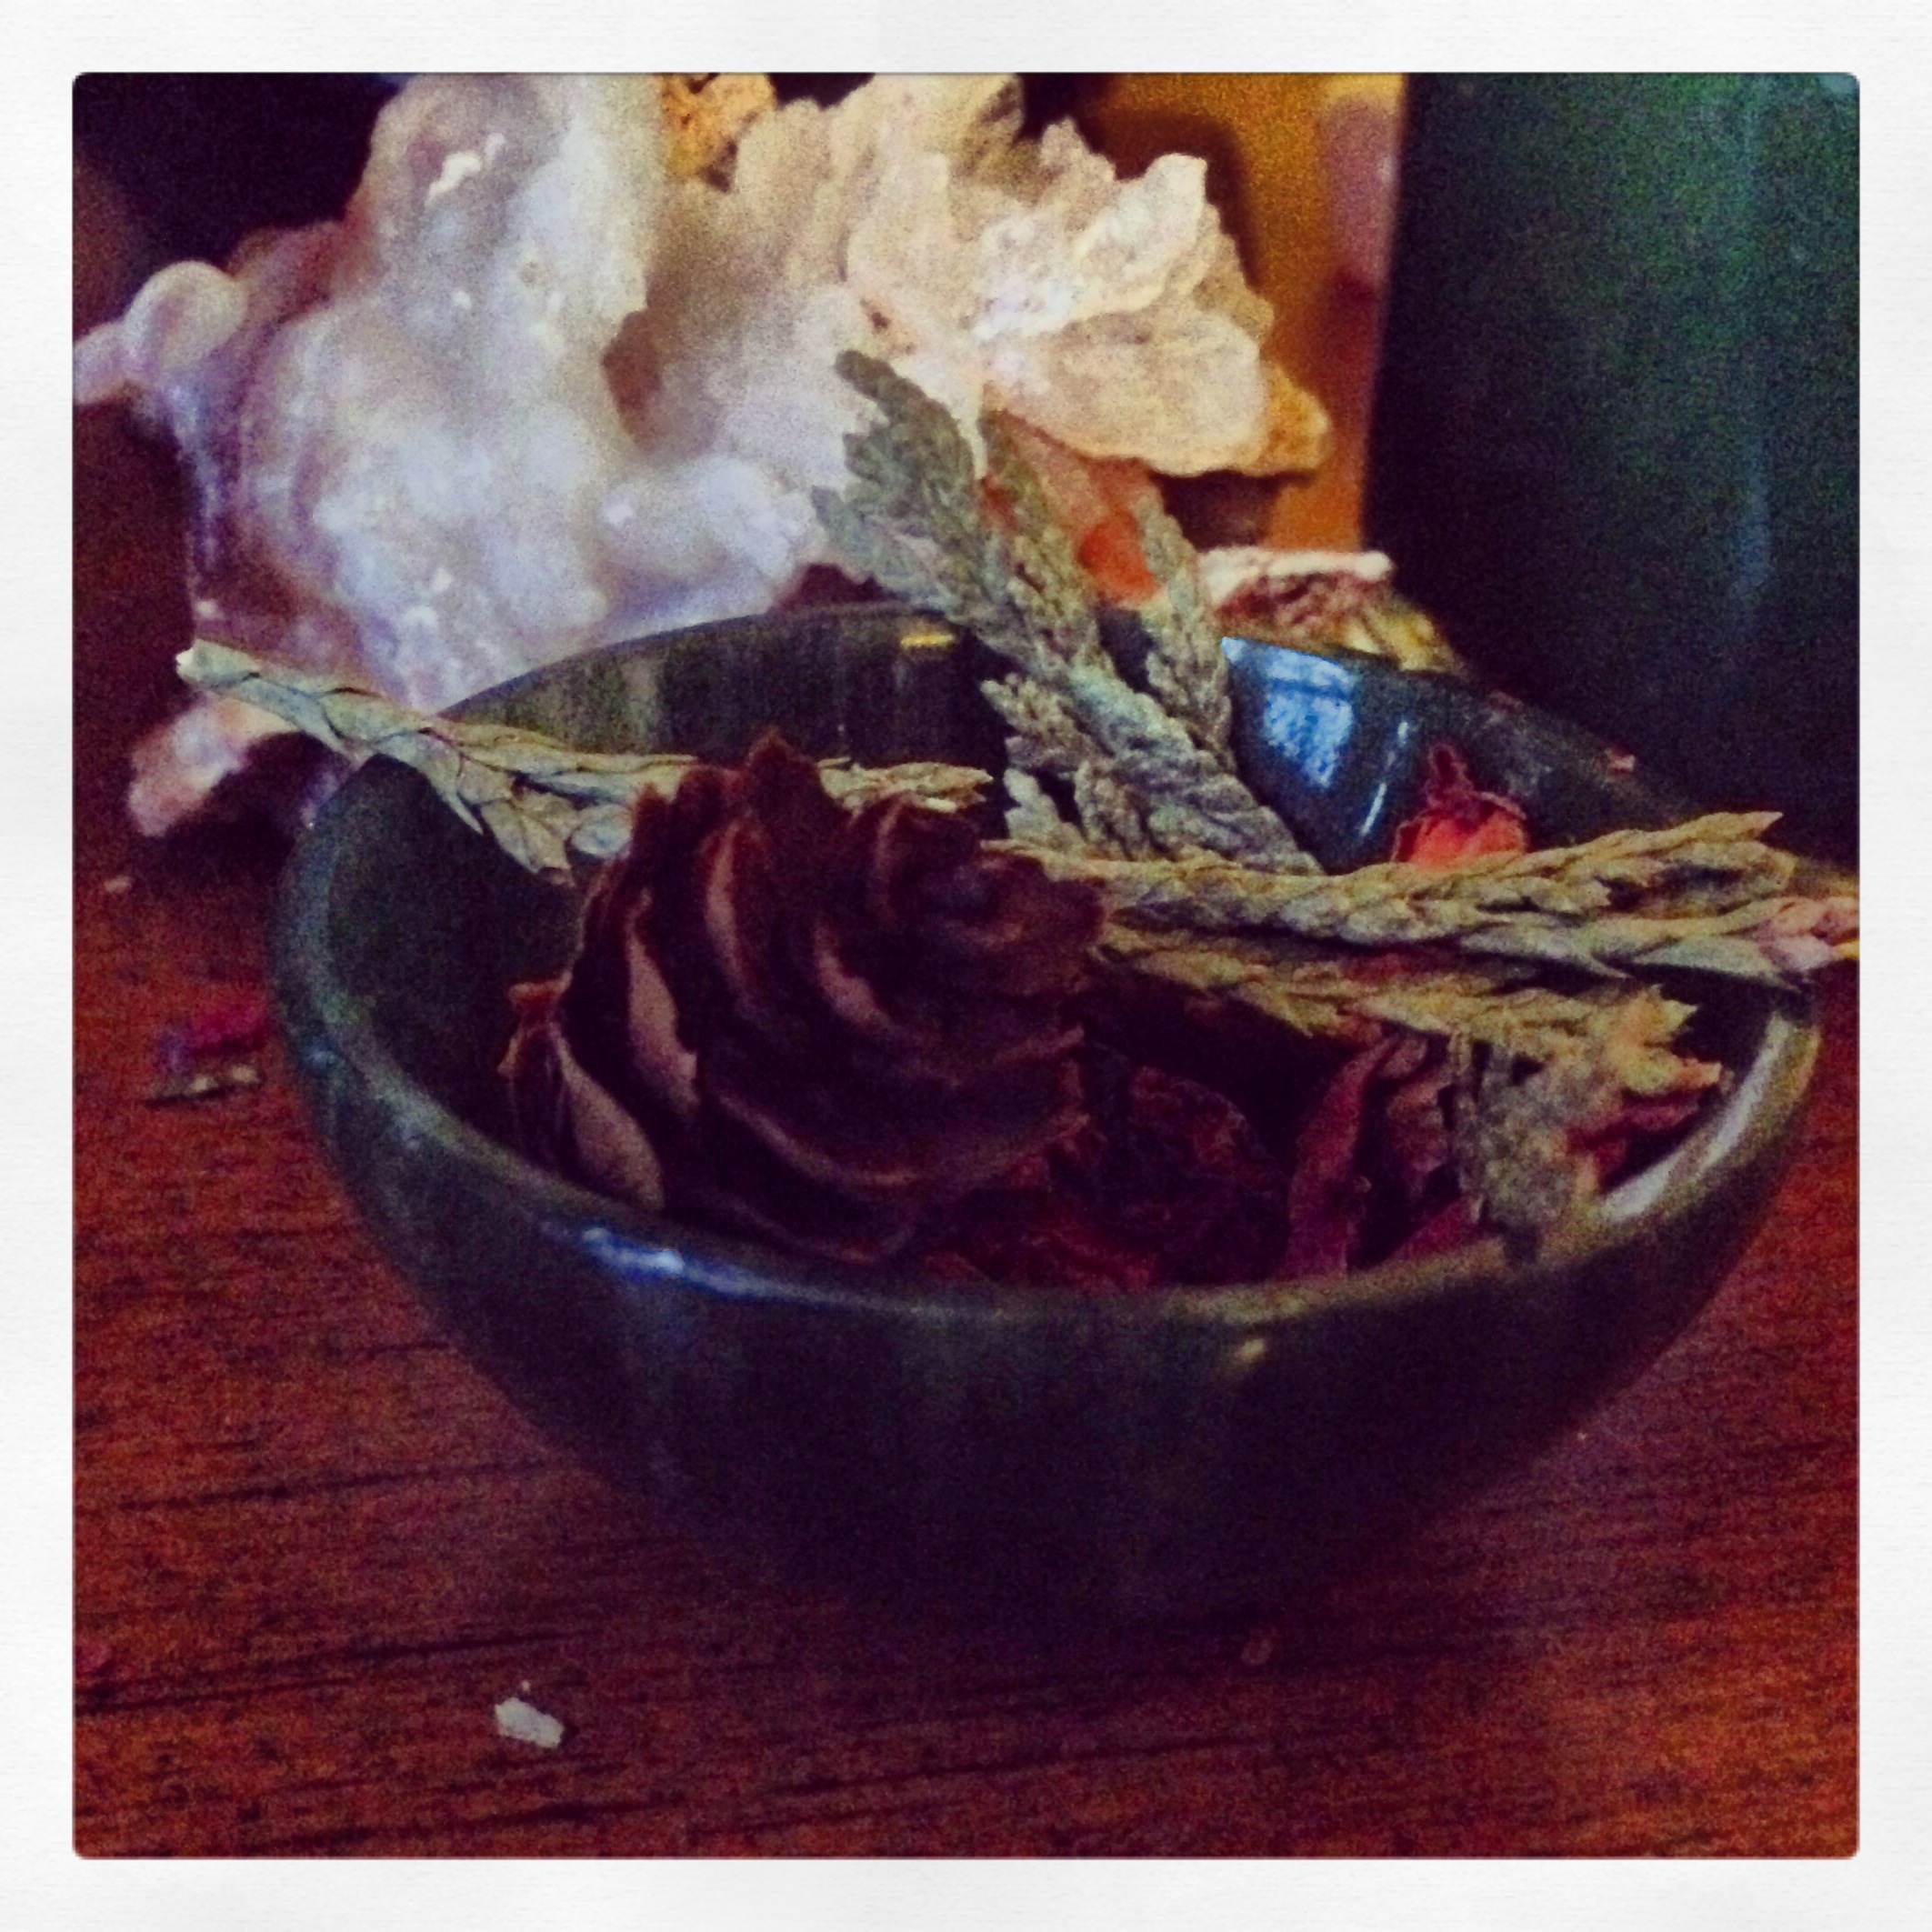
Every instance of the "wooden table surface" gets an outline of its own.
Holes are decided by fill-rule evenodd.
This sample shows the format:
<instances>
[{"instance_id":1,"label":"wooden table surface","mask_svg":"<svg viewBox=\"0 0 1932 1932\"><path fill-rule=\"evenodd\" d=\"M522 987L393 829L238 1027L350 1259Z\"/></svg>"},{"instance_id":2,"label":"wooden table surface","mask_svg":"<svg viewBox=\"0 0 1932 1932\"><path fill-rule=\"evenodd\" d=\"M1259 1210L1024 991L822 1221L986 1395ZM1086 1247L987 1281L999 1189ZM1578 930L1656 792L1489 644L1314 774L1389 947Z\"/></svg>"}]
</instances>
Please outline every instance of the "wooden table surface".
<instances>
[{"instance_id":1,"label":"wooden table surface","mask_svg":"<svg viewBox=\"0 0 1932 1932\"><path fill-rule=\"evenodd\" d=\"M121 816L129 744L175 704L168 660L186 636L175 490L167 463L98 411L76 419L75 1333L75 1843L85 1855L1237 1855L1849 1854L1857 1847L1857 981L1848 968L1827 994L1827 1038L1802 1149L1764 1230L1703 1318L1640 1382L1539 1463L1352 1577L1258 1623L1056 1637L904 1622L771 1585L697 1547L554 1451L442 1337L365 1236L316 1152L274 1047L260 1088L195 1105L147 1105L163 1030L262 980L263 925L280 852L266 833L228 829L145 845ZM555 1751L498 1737L492 1706L522 1687L568 1729Z\"/></svg>"}]
</instances>

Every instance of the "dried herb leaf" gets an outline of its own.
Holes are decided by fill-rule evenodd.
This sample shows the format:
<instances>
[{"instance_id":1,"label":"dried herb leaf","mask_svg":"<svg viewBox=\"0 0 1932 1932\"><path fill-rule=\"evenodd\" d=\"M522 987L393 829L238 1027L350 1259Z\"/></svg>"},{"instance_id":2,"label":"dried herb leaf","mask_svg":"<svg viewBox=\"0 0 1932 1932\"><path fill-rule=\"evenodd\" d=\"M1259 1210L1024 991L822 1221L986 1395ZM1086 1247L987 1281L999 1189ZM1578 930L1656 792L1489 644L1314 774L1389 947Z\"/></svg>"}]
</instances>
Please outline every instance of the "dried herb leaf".
<instances>
[{"instance_id":1,"label":"dried herb leaf","mask_svg":"<svg viewBox=\"0 0 1932 1932\"><path fill-rule=\"evenodd\" d=\"M1464 1037L1533 1062L1552 1059L1598 1036L1614 1010L1635 1009L1639 1016L1628 1022L1644 1052L1633 1054L1623 1071L1630 1090L1646 1095L1675 1090L1681 1063L1669 1046L1696 1011L1646 986L1607 984L1571 992L1536 983L1533 967L1512 962L1330 951L1296 941L1137 928L1116 919L1105 927L1096 951L1107 963L1193 991L1233 999L1307 1036L1362 1045L1385 1026L1438 1038Z\"/></svg>"},{"instance_id":2,"label":"dried herb leaf","mask_svg":"<svg viewBox=\"0 0 1932 1932\"><path fill-rule=\"evenodd\" d=\"M1316 869L1283 824L1241 781L1217 722L1226 681L1179 696L1190 672L1200 673L1198 640L1186 631L1185 586L1169 586L1159 680L1186 707L1185 716L1125 681L1100 644L1091 586L1013 442L992 417L981 424L992 480L1011 527L996 519L976 476L971 450L947 412L881 362L848 351L836 365L846 380L880 408L880 421L846 442L852 481L844 496L815 492L819 516L848 566L972 632L1016 666L1016 676L987 686L986 696L1015 729L1008 757L1023 769L1072 777L1085 766L1092 815L1082 808L1083 829L1099 850L1134 850L1122 830L1171 855L1204 850L1262 869L1305 873Z\"/></svg>"},{"instance_id":3,"label":"dried herb leaf","mask_svg":"<svg viewBox=\"0 0 1932 1932\"><path fill-rule=\"evenodd\" d=\"M272 714L353 762L381 754L420 771L464 823L494 837L518 864L537 874L566 874L572 855L596 862L624 850L635 806L645 794L669 796L696 761L683 755L600 754L576 750L536 733L420 714L333 676L263 661L225 645L198 638L176 659L180 676L196 688L223 692ZM973 803L990 780L975 768L926 762L869 770L836 758L820 765L826 789L849 809L898 793L946 810Z\"/></svg>"},{"instance_id":4,"label":"dried herb leaf","mask_svg":"<svg viewBox=\"0 0 1932 1932\"><path fill-rule=\"evenodd\" d=\"M1783 987L1829 956L1856 929L1856 906L1848 898L1807 901L1786 895L1796 861L1757 839L1777 815L1716 814L1662 830L1620 831L1580 846L1482 856L1446 869L1388 863L1328 877L1289 876L1209 858L1124 860L1056 849L1039 855L1055 876L1087 878L1102 886L1114 917L1133 925L1231 934L1276 934L1372 949L1424 946L1562 967L1615 979L1635 971L1696 970Z\"/></svg>"},{"instance_id":5,"label":"dried herb leaf","mask_svg":"<svg viewBox=\"0 0 1932 1932\"><path fill-rule=\"evenodd\" d=\"M1518 1240L1535 1243L1594 1195L1624 1150L1633 1128L1676 1125L1694 1108L1698 1094L1720 1082L1723 1069L1712 1063L1681 1059L1674 1084L1663 1086L1649 1077L1655 1045L1647 1036L1647 1015L1635 1002L1609 1010L1591 1036L1535 1067L1501 1050L1482 1055L1466 1040L1455 1044L1457 1092L1453 1138L1465 1196L1486 1217Z\"/></svg>"}]
</instances>

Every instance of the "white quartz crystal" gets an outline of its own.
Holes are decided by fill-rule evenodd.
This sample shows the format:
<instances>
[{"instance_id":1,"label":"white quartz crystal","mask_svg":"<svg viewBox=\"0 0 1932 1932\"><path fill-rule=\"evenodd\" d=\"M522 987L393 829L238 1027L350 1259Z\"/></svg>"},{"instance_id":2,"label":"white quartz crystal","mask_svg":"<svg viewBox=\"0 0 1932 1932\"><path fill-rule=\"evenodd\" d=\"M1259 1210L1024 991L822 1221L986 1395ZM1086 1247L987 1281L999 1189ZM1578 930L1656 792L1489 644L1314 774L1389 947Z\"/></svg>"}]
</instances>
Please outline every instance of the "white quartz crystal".
<instances>
[{"instance_id":1,"label":"white quartz crystal","mask_svg":"<svg viewBox=\"0 0 1932 1932\"><path fill-rule=\"evenodd\" d=\"M1019 142L1019 90L1010 76L879 77L827 109L805 101L762 114L743 131L727 183L671 176L659 87L652 76L416 77L380 115L365 175L342 221L247 243L227 268L175 264L75 351L78 398L126 397L175 436L195 489L195 596L218 602L229 636L275 656L359 672L394 697L431 709L603 640L771 607L827 552L809 493L843 480L843 440L865 410L832 367L847 346L881 355L953 408L970 435L983 406L1010 411L1087 457L1133 457L1174 475L1252 463L1268 433L1267 306L1248 290L1194 158L1170 155L1126 183L1066 125ZM145 747L136 817L152 831L183 816L222 769L230 713L203 711Z\"/></svg>"}]
</instances>

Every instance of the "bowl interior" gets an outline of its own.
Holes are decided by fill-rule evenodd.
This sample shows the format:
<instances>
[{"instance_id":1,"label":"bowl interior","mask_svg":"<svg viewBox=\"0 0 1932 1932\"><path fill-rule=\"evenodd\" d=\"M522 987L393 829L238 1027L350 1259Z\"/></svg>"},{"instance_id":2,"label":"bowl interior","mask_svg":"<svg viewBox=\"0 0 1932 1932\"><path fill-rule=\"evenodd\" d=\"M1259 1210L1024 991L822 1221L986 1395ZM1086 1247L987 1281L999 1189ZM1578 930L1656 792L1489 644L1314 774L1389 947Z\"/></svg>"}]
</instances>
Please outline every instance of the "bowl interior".
<instances>
[{"instance_id":1,"label":"bowl interior","mask_svg":"<svg viewBox=\"0 0 1932 1932\"><path fill-rule=\"evenodd\" d=\"M939 757L999 768L1001 727L976 688L989 667L970 645L935 645L928 622L876 603L730 622L600 651L532 673L461 707L461 716L522 726L592 750L677 750L729 762L772 726L809 754L873 764ZM360 772L331 810L354 817L353 836L337 835L333 895L345 915L330 925L331 974L406 1074L466 1124L506 1140L507 1111L496 1069L511 1032L506 986L560 970L575 948L576 895L531 877L454 817L416 774L378 759ZM1331 869L1386 857L1396 826L1418 806L1430 748L1447 739L1463 750L1477 782L1519 800L1539 844L1586 838L1618 826L1663 824L1685 812L1683 801L1645 782L1598 741L1539 714L1500 703L1446 677L1401 672L1376 660L1229 639L1237 741L1249 779ZM1767 1001L1731 990L1706 1006L1704 1041L1734 1066L1747 1062L1761 1038ZM987 830L996 829L997 788L982 809Z\"/></svg>"}]
</instances>

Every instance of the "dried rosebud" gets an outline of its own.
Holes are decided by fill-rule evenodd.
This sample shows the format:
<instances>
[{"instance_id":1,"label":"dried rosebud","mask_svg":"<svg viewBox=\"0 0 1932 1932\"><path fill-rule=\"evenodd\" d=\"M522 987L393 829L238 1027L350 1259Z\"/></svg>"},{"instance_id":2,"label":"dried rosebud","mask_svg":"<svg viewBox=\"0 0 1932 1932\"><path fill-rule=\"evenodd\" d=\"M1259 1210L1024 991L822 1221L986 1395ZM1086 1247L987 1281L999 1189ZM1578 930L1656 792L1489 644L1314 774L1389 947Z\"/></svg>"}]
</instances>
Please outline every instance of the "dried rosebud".
<instances>
[{"instance_id":1,"label":"dried rosebud","mask_svg":"<svg viewBox=\"0 0 1932 1932\"><path fill-rule=\"evenodd\" d=\"M1251 1281L1265 1276L1281 1250L1286 1226L1286 1177L1246 1115L1223 1094L1207 1086L1090 1044L1083 1055L1090 1118L1046 1155L1014 1169L999 1186L964 1200L946 1225L934 1259L966 1277L1094 1289L1132 1289Z\"/></svg>"},{"instance_id":2,"label":"dried rosebud","mask_svg":"<svg viewBox=\"0 0 1932 1932\"><path fill-rule=\"evenodd\" d=\"M1474 1227L1465 1217L1442 1219L1443 1195L1454 1183L1452 1144L1446 1106L1454 1072L1441 1041L1396 1032L1354 1054L1331 1077L1297 1137L1288 1196L1288 1237L1280 1266L1287 1276L1323 1276L1373 1259L1393 1244L1408 1252L1432 1252ZM1430 1236L1418 1247L1408 1246L1419 1219Z\"/></svg>"},{"instance_id":3,"label":"dried rosebud","mask_svg":"<svg viewBox=\"0 0 1932 1932\"><path fill-rule=\"evenodd\" d=\"M1399 1044L1390 1036L1350 1057L1334 1076L1297 1139L1288 1196L1288 1233L1280 1269L1289 1276L1318 1276L1343 1271L1354 1259L1370 1196L1370 1182L1361 1162L1366 1117L1375 1080Z\"/></svg>"},{"instance_id":4,"label":"dried rosebud","mask_svg":"<svg viewBox=\"0 0 1932 1932\"><path fill-rule=\"evenodd\" d=\"M1447 868L1491 854L1519 854L1530 849L1527 821L1521 806L1507 796L1482 791L1475 785L1460 751L1453 744L1440 743L1431 748L1420 810L1397 828L1392 856L1396 860L1432 868Z\"/></svg>"},{"instance_id":5,"label":"dried rosebud","mask_svg":"<svg viewBox=\"0 0 1932 1932\"><path fill-rule=\"evenodd\" d=\"M1106 1135L1092 1179L1111 1226L1136 1247L1154 1256L1159 1282L1206 1285L1264 1279L1281 1249L1286 1229L1287 1177L1242 1110L1217 1089L1156 1066L1130 1064L1099 1049L1092 1054L1088 1085Z\"/></svg>"},{"instance_id":6,"label":"dried rosebud","mask_svg":"<svg viewBox=\"0 0 1932 1932\"><path fill-rule=\"evenodd\" d=\"M875 1261L906 1247L933 1211L995 1180L1078 1125L1082 1106L1070 1000L1081 987L1102 907L1092 887L1051 882L1031 858L987 849L966 820L896 796L849 815L824 791L816 765L768 735L737 771L696 766L671 800L642 800L629 852L602 875L588 896L580 955L564 979L516 990L519 1025L505 1063L520 1139L533 1157L608 1193L831 1258Z\"/></svg>"}]
</instances>

